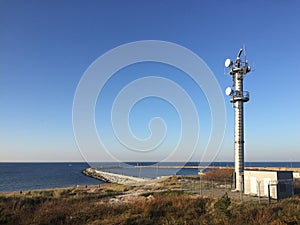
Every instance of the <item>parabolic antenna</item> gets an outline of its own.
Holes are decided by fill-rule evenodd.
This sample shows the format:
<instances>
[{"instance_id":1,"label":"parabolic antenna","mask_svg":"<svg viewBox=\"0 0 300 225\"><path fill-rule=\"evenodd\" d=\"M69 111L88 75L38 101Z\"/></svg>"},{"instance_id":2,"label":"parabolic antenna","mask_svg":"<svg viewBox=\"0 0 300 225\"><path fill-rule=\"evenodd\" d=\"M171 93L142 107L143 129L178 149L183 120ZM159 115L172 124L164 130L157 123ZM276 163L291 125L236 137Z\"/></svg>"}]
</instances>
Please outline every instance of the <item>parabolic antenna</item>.
<instances>
[{"instance_id":1,"label":"parabolic antenna","mask_svg":"<svg viewBox=\"0 0 300 225\"><path fill-rule=\"evenodd\" d=\"M227 68L231 66L233 62L229 59L226 59L225 62L225 67Z\"/></svg>"},{"instance_id":2,"label":"parabolic antenna","mask_svg":"<svg viewBox=\"0 0 300 225\"><path fill-rule=\"evenodd\" d=\"M233 92L233 91L231 87L227 87L225 91L225 94L228 96L234 93Z\"/></svg>"}]
</instances>

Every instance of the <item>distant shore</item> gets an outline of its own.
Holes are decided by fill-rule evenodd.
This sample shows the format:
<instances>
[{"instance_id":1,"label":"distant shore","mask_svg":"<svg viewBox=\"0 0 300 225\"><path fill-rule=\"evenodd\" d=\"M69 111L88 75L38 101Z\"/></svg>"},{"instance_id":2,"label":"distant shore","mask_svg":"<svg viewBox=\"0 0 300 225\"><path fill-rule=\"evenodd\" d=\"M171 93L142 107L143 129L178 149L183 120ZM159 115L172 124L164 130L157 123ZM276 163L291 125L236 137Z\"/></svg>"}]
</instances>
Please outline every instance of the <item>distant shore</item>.
<instances>
[{"instance_id":1,"label":"distant shore","mask_svg":"<svg viewBox=\"0 0 300 225\"><path fill-rule=\"evenodd\" d=\"M140 165L136 166L133 167L137 168L156 168L160 169L175 168L181 169L179 168L188 169L234 169L234 167L232 166L192 166L184 165L186 166L168 165L147 165L143 166ZM300 172L300 168L296 168L280 167L245 167L245 170L260 170L279 171L291 171Z\"/></svg>"},{"instance_id":2,"label":"distant shore","mask_svg":"<svg viewBox=\"0 0 300 225\"><path fill-rule=\"evenodd\" d=\"M115 173L107 172L93 168L88 168L84 170L83 169L83 174L93 178L98 179L105 182L121 184L131 184L141 182L143 182L150 179L144 178L125 175L123 175ZM135 166L135 168L150 168L167 169L171 168L172 169L178 169L182 168L187 169L199 169L199 173L201 169L214 170L234 170L234 167L216 166L184 166L182 167L169 165L167 166L154 166L150 165L152 166ZM294 178L300 178L300 168L294 168L274 167L246 167L245 170L271 171L293 171ZM201 175L205 175L205 173L201 172Z\"/></svg>"}]
</instances>

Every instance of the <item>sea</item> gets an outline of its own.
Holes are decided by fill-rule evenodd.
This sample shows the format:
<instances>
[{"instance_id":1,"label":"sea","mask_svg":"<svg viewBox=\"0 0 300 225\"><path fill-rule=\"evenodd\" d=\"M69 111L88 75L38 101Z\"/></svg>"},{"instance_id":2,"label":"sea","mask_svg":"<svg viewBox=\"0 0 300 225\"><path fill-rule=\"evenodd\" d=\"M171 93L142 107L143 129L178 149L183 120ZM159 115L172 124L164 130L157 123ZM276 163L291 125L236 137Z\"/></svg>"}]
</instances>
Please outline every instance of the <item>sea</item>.
<instances>
[{"instance_id":1,"label":"sea","mask_svg":"<svg viewBox=\"0 0 300 225\"><path fill-rule=\"evenodd\" d=\"M66 162L64 163L0 163L0 192L22 191L29 190L52 188L74 186L96 185L105 183L105 182L85 176L82 172L85 169L91 167L97 168L104 171L137 177L152 178L169 175L198 175L198 169L193 169L163 168L155 167L155 165L164 166L175 166L182 165L182 163L168 162L170 163L141 162L119 163L90 163L90 164L82 162ZM300 168L300 162L246 162L245 167L277 167ZM199 165L224 166L233 166L234 162L215 162L211 163L202 163ZM194 166L198 166L200 162L189 162L184 165ZM153 166L150 168L146 168L134 167L137 166Z\"/></svg>"}]
</instances>

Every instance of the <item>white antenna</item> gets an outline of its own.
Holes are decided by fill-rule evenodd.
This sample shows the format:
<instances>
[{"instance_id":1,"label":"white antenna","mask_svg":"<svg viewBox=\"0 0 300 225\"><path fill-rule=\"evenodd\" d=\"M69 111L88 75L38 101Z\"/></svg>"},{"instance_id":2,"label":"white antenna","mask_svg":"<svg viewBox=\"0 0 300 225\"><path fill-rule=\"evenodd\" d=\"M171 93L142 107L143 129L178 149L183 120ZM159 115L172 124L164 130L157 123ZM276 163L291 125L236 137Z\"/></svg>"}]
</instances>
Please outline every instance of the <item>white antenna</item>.
<instances>
[{"instance_id":1,"label":"white antenna","mask_svg":"<svg viewBox=\"0 0 300 225\"><path fill-rule=\"evenodd\" d=\"M255 61L252 62L253 65L251 69L252 73L253 72L256 70Z\"/></svg>"},{"instance_id":2,"label":"white antenna","mask_svg":"<svg viewBox=\"0 0 300 225\"><path fill-rule=\"evenodd\" d=\"M246 54L246 48L245 44L243 44L244 58L244 62L247 63Z\"/></svg>"}]
</instances>

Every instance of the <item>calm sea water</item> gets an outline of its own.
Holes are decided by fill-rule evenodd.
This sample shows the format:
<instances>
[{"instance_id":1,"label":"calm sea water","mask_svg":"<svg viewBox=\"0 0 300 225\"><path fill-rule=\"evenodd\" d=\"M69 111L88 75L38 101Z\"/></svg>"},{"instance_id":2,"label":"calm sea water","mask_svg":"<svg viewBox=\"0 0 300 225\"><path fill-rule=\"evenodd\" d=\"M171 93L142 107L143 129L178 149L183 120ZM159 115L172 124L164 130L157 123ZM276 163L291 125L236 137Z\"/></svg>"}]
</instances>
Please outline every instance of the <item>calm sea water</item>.
<instances>
[{"instance_id":1,"label":"calm sea water","mask_svg":"<svg viewBox=\"0 0 300 225\"><path fill-rule=\"evenodd\" d=\"M91 166L86 163L0 163L0 192L16 191L60 187L79 185L87 185L104 183L102 181L88 177L82 174L82 170L83 170ZM152 178L161 176L178 174L183 175L196 175L198 171L195 169L171 169L149 168L133 168L137 165L157 165L153 162L136 162L132 163L123 164L109 163L92 164L92 166L108 172L117 173L131 176ZM287 167L300 168L300 162L246 162L246 166L257 167ZM216 162L209 164L216 166L234 166L233 162ZM158 165L180 165L180 163L161 163ZM185 165L192 165L196 166L200 163L194 162L190 162ZM207 165L204 162L203 165Z\"/></svg>"},{"instance_id":2,"label":"calm sea water","mask_svg":"<svg viewBox=\"0 0 300 225\"><path fill-rule=\"evenodd\" d=\"M85 176L81 171L89 167L88 163L0 163L0 192L16 191L25 190L38 189L60 187L79 185L99 184L104 182L99 180Z\"/></svg>"}]
</instances>

